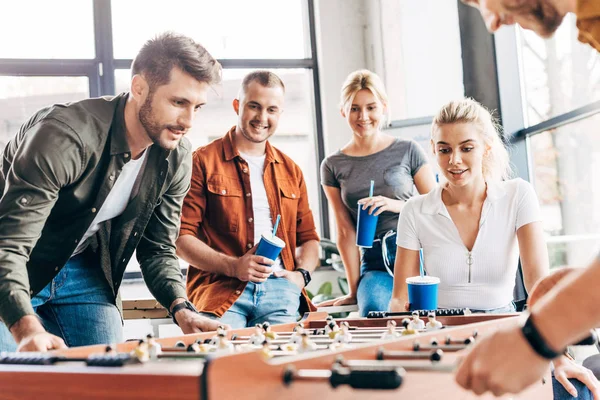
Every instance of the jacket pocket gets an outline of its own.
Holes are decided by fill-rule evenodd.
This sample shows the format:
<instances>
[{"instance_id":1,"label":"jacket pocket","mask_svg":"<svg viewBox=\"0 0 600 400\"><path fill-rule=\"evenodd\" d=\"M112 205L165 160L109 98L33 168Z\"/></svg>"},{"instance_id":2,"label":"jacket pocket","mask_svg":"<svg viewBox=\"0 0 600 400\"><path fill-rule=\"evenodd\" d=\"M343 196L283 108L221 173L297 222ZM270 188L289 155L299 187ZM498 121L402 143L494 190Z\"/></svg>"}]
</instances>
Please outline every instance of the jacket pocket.
<instances>
[{"instance_id":1,"label":"jacket pocket","mask_svg":"<svg viewBox=\"0 0 600 400\"><path fill-rule=\"evenodd\" d=\"M280 190L281 200L281 207L282 219L284 222L285 231L295 231L297 222L298 204L300 196L300 190L296 184L295 187L291 181L286 180L284 181L277 181Z\"/></svg>"},{"instance_id":2,"label":"jacket pocket","mask_svg":"<svg viewBox=\"0 0 600 400\"><path fill-rule=\"evenodd\" d=\"M240 182L235 179L220 175L216 175L209 178L207 182L207 207L205 216L213 228L225 232L238 232L240 225L240 214L243 213L245 207Z\"/></svg>"}]
</instances>

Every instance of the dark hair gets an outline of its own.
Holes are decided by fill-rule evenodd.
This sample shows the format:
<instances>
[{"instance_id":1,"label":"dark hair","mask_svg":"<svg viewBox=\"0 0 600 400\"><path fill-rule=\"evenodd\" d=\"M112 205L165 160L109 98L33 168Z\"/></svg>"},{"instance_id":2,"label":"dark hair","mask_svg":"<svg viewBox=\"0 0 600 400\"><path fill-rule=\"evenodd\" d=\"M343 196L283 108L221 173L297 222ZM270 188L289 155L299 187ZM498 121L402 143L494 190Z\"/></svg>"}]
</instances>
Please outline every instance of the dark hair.
<instances>
[{"instance_id":1,"label":"dark hair","mask_svg":"<svg viewBox=\"0 0 600 400\"><path fill-rule=\"evenodd\" d=\"M189 37L171 32L165 32L146 42L141 48L132 65L132 75L141 74L148 82L152 91L152 89L169 83L171 70L175 67L188 74L200 82L204 82L210 85L221 83L221 65L204 47L197 43Z\"/></svg>"},{"instance_id":2,"label":"dark hair","mask_svg":"<svg viewBox=\"0 0 600 400\"><path fill-rule=\"evenodd\" d=\"M243 92L246 93L248 87L250 83L255 81L264 87L270 88L275 87L281 87L285 94L285 87L283 81L274 73L270 71L264 70L258 70L252 72L248 74L243 78L242 85Z\"/></svg>"}]
</instances>

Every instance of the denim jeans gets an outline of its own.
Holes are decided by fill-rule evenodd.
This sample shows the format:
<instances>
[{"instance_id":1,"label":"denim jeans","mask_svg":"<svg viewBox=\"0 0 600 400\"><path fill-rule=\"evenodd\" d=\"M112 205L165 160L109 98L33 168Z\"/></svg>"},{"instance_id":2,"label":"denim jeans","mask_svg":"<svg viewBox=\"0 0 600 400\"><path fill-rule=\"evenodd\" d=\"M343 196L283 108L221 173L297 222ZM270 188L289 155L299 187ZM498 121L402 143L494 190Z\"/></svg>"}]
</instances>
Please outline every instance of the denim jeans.
<instances>
[{"instance_id":1,"label":"denim jeans","mask_svg":"<svg viewBox=\"0 0 600 400\"><path fill-rule=\"evenodd\" d=\"M382 250L382 240L376 240L371 248L361 248L361 258L360 277L357 290L357 301L359 309L359 313L361 317L366 317L370 311L388 311L393 287L393 278L385 268ZM396 245L395 240L396 236L394 235L387 238L386 241L388 252L388 261L392 272L394 267Z\"/></svg>"},{"instance_id":2,"label":"denim jeans","mask_svg":"<svg viewBox=\"0 0 600 400\"><path fill-rule=\"evenodd\" d=\"M32 298L31 302L37 316L47 331L62 338L69 347L97 344L105 344L122 342L123 333L121 316L115 304L115 298L103 274L98 262L83 254L79 254L70 259L57 275L42 291ZM0 351L16 351L16 344L6 326L0 321Z\"/></svg>"},{"instance_id":3,"label":"denim jeans","mask_svg":"<svg viewBox=\"0 0 600 400\"><path fill-rule=\"evenodd\" d=\"M470 311L474 313L498 314L507 313L512 313L516 312L516 306L515 304L512 300L510 303L505 306L493 309L483 310L471 309Z\"/></svg>"},{"instance_id":4,"label":"denim jeans","mask_svg":"<svg viewBox=\"0 0 600 400\"><path fill-rule=\"evenodd\" d=\"M272 275L265 282L261 283L248 282L246 287L242 294L231 307L221 318L217 318L214 314L206 313L201 313L212 319L217 319L225 324L229 324L234 329L254 326L258 323L268 322L272 324L278 324L294 322L298 321L301 290L297 285L285 278L278 278Z\"/></svg>"},{"instance_id":5,"label":"denim jeans","mask_svg":"<svg viewBox=\"0 0 600 400\"><path fill-rule=\"evenodd\" d=\"M562 384L555 379L554 374L552 374L553 398L555 400L569 400L573 399L586 400L594 400L591 391L586 387L584 383L576 379L568 379L573 384L577 391L578 396L574 397L567 392L562 385Z\"/></svg>"}]
</instances>

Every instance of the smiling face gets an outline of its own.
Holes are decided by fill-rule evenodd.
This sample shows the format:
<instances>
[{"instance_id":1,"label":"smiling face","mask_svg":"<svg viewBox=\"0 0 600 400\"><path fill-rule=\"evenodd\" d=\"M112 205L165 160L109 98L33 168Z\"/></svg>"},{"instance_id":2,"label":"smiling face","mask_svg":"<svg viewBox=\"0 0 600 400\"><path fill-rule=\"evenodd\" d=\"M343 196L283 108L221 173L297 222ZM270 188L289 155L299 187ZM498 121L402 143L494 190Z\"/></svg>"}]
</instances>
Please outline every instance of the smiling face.
<instances>
[{"instance_id":1,"label":"smiling face","mask_svg":"<svg viewBox=\"0 0 600 400\"><path fill-rule=\"evenodd\" d=\"M431 144L439 166L449 184L455 186L463 186L478 182L485 182L483 172L483 164L484 158L487 152L485 144L475 125L470 123L454 123L450 124L444 124L437 126L432 136Z\"/></svg>"},{"instance_id":2,"label":"smiling face","mask_svg":"<svg viewBox=\"0 0 600 400\"><path fill-rule=\"evenodd\" d=\"M479 9L488 30L492 33L499 29L503 25L508 25L519 24L522 28L534 31L538 35L545 38L550 37L558 29L566 13L558 11L557 7L548 0L461 0L466 4Z\"/></svg>"},{"instance_id":3,"label":"smiling face","mask_svg":"<svg viewBox=\"0 0 600 400\"><path fill-rule=\"evenodd\" d=\"M195 114L207 101L209 86L206 82L200 82L177 68L172 68L169 83L150 89L139 110L138 116L141 125L152 142L167 150L174 150L181 139L191 128Z\"/></svg>"},{"instance_id":4,"label":"smiling face","mask_svg":"<svg viewBox=\"0 0 600 400\"><path fill-rule=\"evenodd\" d=\"M342 114L346 119L349 125L355 134L361 137L366 137L375 134L379 129L381 123L385 116L386 107L369 89L361 89L356 94L349 107L347 106L342 110Z\"/></svg>"},{"instance_id":5,"label":"smiling face","mask_svg":"<svg viewBox=\"0 0 600 400\"><path fill-rule=\"evenodd\" d=\"M258 81L253 81L248 84L245 93L241 92L240 99L233 100L233 106L235 111L238 115L238 123L236 131L242 134L239 140L244 140L250 143L258 144L263 143L273 135L277 128L280 116L283 111L284 99L284 92L283 88L279 86L268 87L262 86Z\"/></svg>"}]
</instances>

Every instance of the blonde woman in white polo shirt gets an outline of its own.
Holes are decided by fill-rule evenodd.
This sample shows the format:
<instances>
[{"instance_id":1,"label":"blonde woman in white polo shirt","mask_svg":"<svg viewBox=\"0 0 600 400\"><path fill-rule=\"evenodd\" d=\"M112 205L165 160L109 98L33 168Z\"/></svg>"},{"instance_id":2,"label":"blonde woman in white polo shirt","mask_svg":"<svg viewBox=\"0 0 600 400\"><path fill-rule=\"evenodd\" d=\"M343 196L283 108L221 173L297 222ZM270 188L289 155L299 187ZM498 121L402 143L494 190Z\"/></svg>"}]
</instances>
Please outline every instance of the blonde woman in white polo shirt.
<instances>
[{"instance_id":1,"label":"blonde woman in white polo shirt","mask_svg":"<svg viewBox=\"0 0 600 400\"><path fill-rule=\"evenodd\" d=\"M501 140L493 118L487 110L471 98L447 103L434 118L431 133L431 145L439 166L447 182L428 193L408 200L401 213L397 233L397 253L395 262L394 285L390 307L391 311L409 310L406 278L419 275L419 248L423 249L425 270L428 275L439 277L438 308L469 308L474 311L495 313L515 311L512 297L519 256L522 264L525 287L529 292L537 280L548 274L549 266L547 250L544 240L538 201L532 185L521 179L508 180L510 173L509 156ZM587 370L563 357L556 362L555 375L564 388L572 393L574 388L567 378L580 378L589 383ZM562 398L557 392L555 386L555 398ZM580 386L580 395L585 387Z\"/></svg>"}]
</instances>

